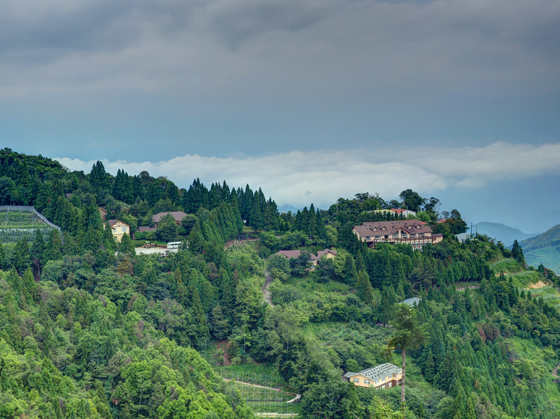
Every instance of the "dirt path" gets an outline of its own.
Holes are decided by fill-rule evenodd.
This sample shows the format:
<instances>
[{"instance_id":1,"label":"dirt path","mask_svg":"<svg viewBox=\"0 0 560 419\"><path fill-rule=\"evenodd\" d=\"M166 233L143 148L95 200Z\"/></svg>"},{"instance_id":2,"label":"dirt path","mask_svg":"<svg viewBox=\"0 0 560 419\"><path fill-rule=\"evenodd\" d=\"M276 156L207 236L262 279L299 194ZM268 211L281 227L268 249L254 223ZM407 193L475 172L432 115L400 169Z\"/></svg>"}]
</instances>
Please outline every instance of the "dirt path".
<instances>
[{"instance_id":1,"label":"dirt path","mask_svg":"<svg viewBox=\"0 0 560 419\"><path fill-rule=\"evenodd\" d=\"M556 379L560 378L558 375L558 370L560 366L560 364L558 364L554 369L552 372L553 377L558 378Z\"/></svg>"},{"instance_id":2,"label":"dirt path","mask_svg":"<svg viewBox=\"0 0 560 419\"><path fill-rule=\"evenodd\" d=\"M271 275L270 275L268 271L265 271L265 275L266 281L265 279L265 284L262 289L263 294L263 298L270 306L274 306L271 300L271 294L268 288L271 283L272 283L273 279Z\"/></svg>"},{"instance_id":3,"label":"dirt path","mask_svg":"<svg viewBox=\"0 0 560 419\"><path fill-rule=\"evenodd\" d=\"M527 289L538 289L548 286L541 280L540 280L537 282L529 285Z\"/></svg>"}]
</instances>

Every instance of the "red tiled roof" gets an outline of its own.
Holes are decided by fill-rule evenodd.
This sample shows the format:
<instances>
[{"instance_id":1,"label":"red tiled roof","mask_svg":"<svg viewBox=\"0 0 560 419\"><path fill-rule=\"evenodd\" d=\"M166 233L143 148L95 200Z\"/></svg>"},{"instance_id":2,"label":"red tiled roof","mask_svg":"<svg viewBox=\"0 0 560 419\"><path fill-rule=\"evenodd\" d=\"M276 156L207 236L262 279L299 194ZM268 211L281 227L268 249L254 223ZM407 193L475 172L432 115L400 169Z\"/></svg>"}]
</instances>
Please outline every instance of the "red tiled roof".
<instances>
[{"instance_id":1,"label":"red tiled roof","mask_svg":"<svg viewBox=\"0 0 560 419\"><path fill-rule=\"evenodd\" d=\"M403 212L407 210L405 209L391 209L389 210L398 214L402 213Z\"/></svg>"},{"instance_id":2,"label":"red tiled roof","mask_svg":"<svg viewBox=\"0 0 560 419\"><path fill-rule=\"evenodd\" d=\"M445 223L447 220L448 219L445 218L437 220L437 223Z\"/></svg>"}]
</instances>

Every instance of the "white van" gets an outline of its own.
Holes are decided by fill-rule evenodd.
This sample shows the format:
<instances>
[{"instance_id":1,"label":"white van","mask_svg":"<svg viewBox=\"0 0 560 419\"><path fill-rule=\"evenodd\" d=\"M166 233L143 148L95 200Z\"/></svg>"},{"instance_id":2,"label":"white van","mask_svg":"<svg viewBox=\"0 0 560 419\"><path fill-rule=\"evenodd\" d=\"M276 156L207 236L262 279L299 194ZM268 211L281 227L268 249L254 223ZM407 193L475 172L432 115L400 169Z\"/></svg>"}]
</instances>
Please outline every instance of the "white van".
<instances>
[{"instance_id":1,"label":"white van","mask_svg":"<svg viewBox=\"0 0 560 419\"><path fill-rule=\"evenodd\" d=\"M167 249L172 250L179 250L181 248L182 242L170 242L168 243L167 244Z\"/></svg>"}]
</instances>

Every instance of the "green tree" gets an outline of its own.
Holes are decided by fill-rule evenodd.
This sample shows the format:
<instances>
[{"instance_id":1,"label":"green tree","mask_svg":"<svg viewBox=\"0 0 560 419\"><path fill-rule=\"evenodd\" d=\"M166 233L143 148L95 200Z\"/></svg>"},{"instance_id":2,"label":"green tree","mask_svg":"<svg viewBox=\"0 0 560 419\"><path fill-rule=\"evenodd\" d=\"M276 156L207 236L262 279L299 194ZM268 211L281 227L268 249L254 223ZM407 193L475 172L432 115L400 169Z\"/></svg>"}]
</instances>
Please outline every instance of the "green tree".
<instances>
[{"instance_id":1,"label":"green tree","mask_svg":"<svg viewBox=\"0 0 560 419\"><path fill-rule=\"evenodd\" d=\"M135 256L135 249L132 241L129 235L125 233L124 233L120 242L118 248L119 255L122 255Z\"/></svg>"},{"instance_id":2,"label":"green tree","mask_svg":"<svg viewBox=\"0 0 560 419\"><path fill-rule=\"evenodd\" d=\"M408 209L415 212L419 212L425 201L419 194L409 189L401 192L399 196L403 201L404 206Z\"/></svg>"},{"instance_id":3,"label":"green tree","mask_svg":"<svg viewBox=\"0 0 560 419\"><path fill-rule=\"evenodd\" d=\"M5 253L4 248L1 242L0 243L0 270L6 270L7 268L7 262Z\"/></svg>"},{"instance_id":4,"label":"green tree","mask_svg":"<svg viewBox=\"0 0 560 419\"><path fill-rule=\"evenodd\" d=\"M259 195L256 192L253 204L250 219L250 225L257 231L264 229L264 221L260 203Z\"/></svg>"},{"instance_id":5,"label":"green tree","mask_svg":"<svg viewBox=\"0 0 560 419\"><path fill-rule=\"evenodd\" d=\"M33 263L37 268L37 271L40 276L41 268L43 264L45 249L45 244L43 236L40 229L35 230L35 237L30 252Z\"/></svg>"},{"instance_id":6,"label":"green tree","mask_svg":"<svg viewBox=\"0 0 560 419\"><path fill-rule=\"evenodd\" d=\"M198 220L195 214L187 214L181 221L181 226L185 231L184 235L188 235Z\"/></svg>"},{"instance_id":7,"label":"green tree","mask_svg":"<svg viewBox=\"0 0 560 419\"><path fill-rule=\"evenodd\" d=\"M12 260L12 264L21 275L29 265L30 258L29 247L27 242L25 238L19 240L16 245L14 250L14 254Z\"/></svg>"},{"instance_id":8,"label":"green tree","mask_svg":"<svg viewBox=\"0 0 560 419\"><path fill-rule=\"evenodd\" d=\"M61 238L59 233L57 229L53 229L51 232L48 244L46 251L46 260L55 260L59 259L62 255L62 247Z\"/></svg>"},{"instance_id":9,"label":"green tree","mask_svg":"<svg viewBox=\"0 0 560 419\"><path fill-rule=\"evenodd\" d=\"M358 278L356 288L358 297L367 304L372 305L373 303L373 289L370 282L369 278L366 272L363 270L358 273Z\"/></svg>"},{"instance_id":10,"label":"green tree","mask_svg":"<svg viewBox=\"0 0 560 419\"><path fill-rule=\"evenodd\" d=\"M169 213L164 216L161 219L156 230L156 239L166 242L170 242L176 240L178 228L174 217Z\"/></svg>"},{"instance_id":11,"label":"green tree","mask_svg":"<svg viewBox=\"0 0 560 419\"><path fill-rule=\"evenodd\" d=\"M401 400L403 412L403 419L405 416L405 384L406 352L424 344L429 339L428 324L421 324L417 316L417 309L407 304L395 304L393 308L392 318L390 322L394 329L394 333L388 343L387 352L397 349L401 349L402 359Z\"/></svg>"},{"instance_id":12,"label":"green tree","mask_svg":"<svg viewBox=\"0 0 560 419\"><path fill-rule=\"evenodd\" d=\"M223 312L219 304L212 309L211 318L212 334L217 338L215 339L221 340L227 337L228 331L227 320L223 317Z\"/></svg>"}]
</instances>

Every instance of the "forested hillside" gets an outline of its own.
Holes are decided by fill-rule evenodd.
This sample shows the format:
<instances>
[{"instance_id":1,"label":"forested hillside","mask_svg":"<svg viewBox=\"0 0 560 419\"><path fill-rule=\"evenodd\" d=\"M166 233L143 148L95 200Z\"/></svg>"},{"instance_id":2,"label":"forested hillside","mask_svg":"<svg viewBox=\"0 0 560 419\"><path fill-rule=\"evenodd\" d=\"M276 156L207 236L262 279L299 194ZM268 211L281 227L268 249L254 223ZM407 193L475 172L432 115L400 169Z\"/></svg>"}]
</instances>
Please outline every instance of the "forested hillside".
<instances>
[{"instance_id":1,"label":"forested hillside","mask_svg":"<svg viewBox=\"0 0 560 419\"><path fill-rule=\"evenodd\" d=\"M112 177L98 161L89 173L71 171L43 156L26 156L7 149L0 151L0 205L32 205L63 231L53 230L45 237L38 229L32 242L3 243L0 247L0 418L253 418L255 402L219 376L220 371L278 374L286 392L301 394L301 402L289 410L305 418L401 418L400 388L381 390L359 388L341 378L345 372L361 370L389 361L399 365L400 350L388 347L395 304L409 297L419 297L418 319L428 330L426 341L407 354L406 418L560 418L560 388L552 372L559 361L560 342L559 278L549 267L527 268L523 251L517 244L510 251L484 234L460 244L455 237L467 227L458 210L440 211L438 198L425 199L412 190L403 191L398 202L361 192L352 199L340 199L325 211L311 205L295 213L279 213L275 201L260 189L216 183L207 188L197 178L188 189L181 189L165 177L154 178L146 172L130 175L121 170ZM416 217L444 236L443 242L416 250L408 245L379 244L373 250L357 239L351 227L362 222L403 219L399 216L378 210L405 207L417 211ZM184 241L183 249L165 256L135 253L145 240ZM120 244L113 239L108 219L118 219L130 225L135 240L125 234ZM178 224L165 216L155 229L153 214L178 210L189 214ZM322 257L312 266L309 255L327 248L336 249L331 258ZM304 250L297 259L274 255L278 250ZM264 301L265 272L274 279L268 286L271 304ZM99 207L108 212L104 223ZM140 227L151 227L155 230L139 232Z\"/></svg>"},{"instance_id":2,"label":"forested hillside","mask_svg":"<svg viewBox=\"0 0 560 419\"><path fill-rule=\"evenodd\" d=\"M543 264L543 265L556 271L560 271L560 225L556 225L542 234L524 241L520 243L526 251L527 259L531 264L538 265Z\"/></svg>"}]
</instances>

